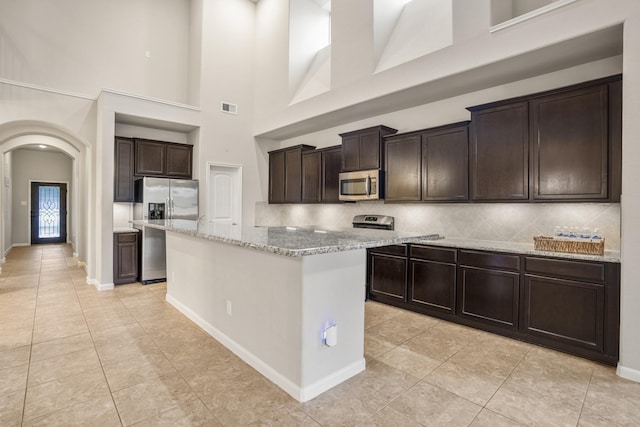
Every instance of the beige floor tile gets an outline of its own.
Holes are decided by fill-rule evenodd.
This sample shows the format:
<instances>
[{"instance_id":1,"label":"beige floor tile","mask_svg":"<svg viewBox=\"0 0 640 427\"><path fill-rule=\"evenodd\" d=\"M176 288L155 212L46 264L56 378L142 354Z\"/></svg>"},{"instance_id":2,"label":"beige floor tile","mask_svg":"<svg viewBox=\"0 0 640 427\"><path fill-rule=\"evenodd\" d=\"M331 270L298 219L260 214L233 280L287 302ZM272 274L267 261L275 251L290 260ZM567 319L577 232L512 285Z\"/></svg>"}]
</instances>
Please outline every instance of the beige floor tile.
<instances>
[{"instance_id":1,"label":"beige floor tile","mask_svg":"<svg viewBox=\"0 0 640 427\"><path fill-rule=\"evenodd\" d=\"M177 374L156 378L140 384L124 389L112 393L116 406L122 421L125 426L131 425L148 419L180 406L187 402L196 398L196 396L184 380Z\"/></svg>"},{"instance_id":2,"label":"beige floor tile","mask_svg":"<svg viewBox=\"0 0 640 427\"><path fill-rule=\"evenodd\" d=\"M487 409L483 409L477 416L470 425L470 427L517 427L524 425Z\"/></svg>"},{"instance_id":3,"label":"beige floor tile","mask_svg":"<svg viewBox=\"0 0 640 427\"><path fill-rule=\"evenodd\" d=\"M526 349L521 349L513 351L498 347L476 347L472 345L462 349L453 355L449 361L472 370L489 374L497 378L504 379L510 374L521 361L528 350Z\"/></svg>"},{"instance_id":4,"label":"beige floor tile","mask_svg":"<svg viewBox=\"0 0 640 427\"><path fill-rule=\"evenodd\" d=\"M24 418L25 421L37 418L88 401L108 397L109 391L105 378L101 369L84 372L55 380L33 387L27 388Z\"/></svg>"},{"instance_id":5,"label":"beige floor tile","mask_svg":"<svg viewBox=\"0 0 640 427\"><path fill-rule=\"evenodd\" d=\"M92 331L92 337L96 347L107 345L118 345L134 341L138 338L146 335L146 331L137 323L132 323L95 331Z\"/></svg>"},{"instance_id":6,"label":"beige floor tile","mask_svg":"<svg viewBox=\"0 0 640 427\"><path fill-rule=\"evenodd\" d=\"M22 365L0 370L0 395L6 394L25 389L28 369L27 363Z\"/></svg>"},{"instance_id":7,"label":"beige floor tile","mask_svg":"<svg viewBox=\"0 0 640 427\"><path fill-rule=\"evenodd\" d=\"M627 380L615 375L613 368L609 369L595 369L591 380L580 419L578 425L585 426L607 425L611 426L615 425L630 426L638 423L640 419L640 383Z\"/></svg>"},{"instance_id":8,"label":"beige floor tile","mask_svg":"<svg viewBox=\"0 0 640 427\"><path fill-rule=\"evenodd\" d=\"M26 346L18 347L0 352L0 370L26 364L29 362L31 347L27 345Z\"/></svg>"},{"instance_id":9,"label":"beige floor tile","mask_svg":"<svg viewBox=\"0 0 640 427\"><path fill-rule=\"evenodd\" d=\"M135 425L137 427L172 427L176 426L211 427L215 427L222 426L213 415L200 400L194 398L178 405L174 408L152 417Z\"/></svg>"},{"instance_id":10,"label":"beige floor tile","mask_svg":"<svg viewBox=\"0 0 640 427\"><path fill-rule=\"evenodd\" d=\"M307 414L303 410L302 405L297 402L286 404L284 406L268 413L257 420L249 424L250 426L257 427L320 427L320 425Z\"/></svg>"},{"instance_id":11,"label":"beige floor tile","mask_svg":"<svg viewBox=\"0 0 640 427\"><path fill-rule=\"evenodd\" d=\"M421 354L435 360L443 362L468 345L469 343L454 334L450 334L442 331L435 327L420 334L405 342L403 345L415 353Z\"/></svg>"},{"instance_id":12,"label":"beige floor tile","mask_svg":"<svg viewBox=\"0 0 640 427\"><path fill-rule=\"evenodd\" d=\"M88 332L79 334L35 344L32 347L31 360L32 362L79 351L92 348L94 347L91 336Z\"/></svg>"},{"instance_id":13,"label":"beige floor tile","mask_svg":"<svg viewBox=\"0 0 640 427\"><path fill-rule=\"evenodd\" d=\"M25 422L22 427L34 427L38 426L45 427L91 426L110 427L116 427L121 426L120 419L110 396L106 395L97 399L89 400L49 414Z\"/></svg>"},{"instance_id":14,"label":"beige floor tile","mask_svg":"<svg viewBox=\"0 0 640 427\"><path fill-rule=\"evenodd\" d=\"M281 407L286 404L293 402L292 398L281 389L257 373L249 377L243 377L241 381L228 382L222 392L198 394L201 399L219 421L224 425L244 425L260 418L268 413Z\"/></svg>"},{"instance_id":15,"label":"beige floor tile","mask_svg":"<svg viewBox=\"0 0 640 427\"><path fill-rule=\"evenodd\" d=\"M23 389L12 393L4 394L0 394L0 425L7 427L20 426L22 419L24 400L25 393Z\"/></svg>"},{"instance_id":16,"label":"beige floor tile","mask_svg":"<svg viewBox=\"0 0 640 427\"><path fill-rule=\"evenodd\" d=\"M46 382L95 369L100 368L100 363L95 349L90 348L75 352L49 358L31 363L28 378L28 387L32 387Z\"/></svg>"},{"instance_id":17,"label":"beige floor tile","mask_svg":"<svg viewBox=\"0 0 640 427\"><path fill-rule=\"evenodd\" d=\"M73 319L71 320L67 320L46 324L40 327L34 328L33 335L33 343L39 343L56 339L68 337L88 332L88 328L84 319Z\"/></svg>"},{"instance_id":18,"label":"beige floor tile","mask_svg":"<svg viewBox=\"0 0 640 427\"><path fill-rule=\"evenodd\" d=\"M442 364L442 362L429 358L429 357L412 351L408 348L404 346L399 346L390 350L375 359L397 369L407 373L417 378L423 378L435 369Z\"/></svg>"},{"instance_id":19,"label":"beige floor tile","mask_svg":"<svg viewBox=\"0 0 640 427\"><path fill-rule=\"evenodd\" d=\"M486 406L487 409L527 425L556 427L565 426L576 426L581 408L581 404L565 400L558 400L548 395L525 388L518 388L506 382L496 393Z\"/></svg>"},{"instance_id":20,"label":"beige floor tile","mask_svg":"<svg viewBox=\"0 0 640 427\"><path fill-rule=\"evenodd\" d=\"M396 347L397 346L388 342L383 338L379 336L371 334L365 334L364 343L364 352L365 356L371 358L375 358L380 356L387 352Z\"/></svg>"},{"instance_id":21,"label":"beige floor tile","mask_svg":"<svg viewBox=\"0 0 640 427\"><path fill-rule=\"evenodd\" d=\"M467 368L448 361L443 364L425 377L424 381L437 386L481 406L485 405L503 383L503 379L497 378L483 370L476 370Z\"/></svg>"},{"instance_id":22,"label":"beige floor tile","mask_svg":"<svg viewBox=\"0 0 640 427\"><path fill-rule=\"evenodd\" d=\"M432 426L468 426L474 418L480 411L483 408L443 389L423 381L419 383L390 404L392 408L420 424Z\"/></svg>"},{"instance_id":23,"label":"beige floor tile","mask_svg":"<svg viewBox=\"0 0 640 427\"><path fill-rule=\"evenodd\" d=\"M112 364L104 365L103 369L112 392L118 390L125 388L159 377L177 373L169 361L160 353L155 354L149 353L141 357L125 359L120 360Z\"/></svg>"},{"instance_id":24,"label":"beige floor tile","mask_svg":"<svg viewBox=\"0 0 640 427\"><path fill-rule=\"evenodd\" d=\"M369 301L365 306L365 330L377 324L382 323L407 311L405 311L395 307L371 301Z\"/></svg>"},{"instance_id":25,"label":"beige floor tile","mask_svg":"<svg viewBox=\"0 0 640 427\"><path fill-rule=\"evenodd\" d=\"M405 312L386 321L370 327L366 332L380 337L391 344L398 345L436 325L439 321L430 317L417 315L413 313Z\"/></svg>"},{"instance_id":26,"label":"beige floor tile","mask_svg":"<svg viewBox=\"0 0 640 427\"><path fill-rule=\"evenodd\" d=\"M28 323L20 326L0 325L0 351L5 351L31 344L33 332L32 326Z\"/></svg>"},{"instance_id":27,"label":"beige floor tile","mask_svg":"<svg viewBox=\"0 0 640 427\"><path fill-rule=\"evenodd\" d=\"M392 426L415 427L419 427L423 425L416 422L410 418L400 413L389 406L386 406L372 417L365 421L361 426L374 427L387 427Z\"/></svg>"},{"instance_id":28,"label":"beige floor tile","mask_svg":"<svg viewBox=\"0 0 640 427\"><path fill-rule=\"evenodd\" d=\"M372 417L375 413L408 390L417 383L418 379L399 370L393 368L383 363L374 360L367 363L367 369L310 401L304 404L304 411L322 425L357 425Z\"/></svg>"},{"instance_id":29,"label":"beige floor tile","mask_svg":"<svg viewBox=\"0 0 640 427\"><path fill-rule=\"evenodd\" d=\"M115 345L107 345L96 347L101 362L103 366L114 364L124 360L131 360L149 355L162 355L161 351L155 344L151 338L145 335L143 336L137 337L129 341Z\"/></svg>"}]
</instances>

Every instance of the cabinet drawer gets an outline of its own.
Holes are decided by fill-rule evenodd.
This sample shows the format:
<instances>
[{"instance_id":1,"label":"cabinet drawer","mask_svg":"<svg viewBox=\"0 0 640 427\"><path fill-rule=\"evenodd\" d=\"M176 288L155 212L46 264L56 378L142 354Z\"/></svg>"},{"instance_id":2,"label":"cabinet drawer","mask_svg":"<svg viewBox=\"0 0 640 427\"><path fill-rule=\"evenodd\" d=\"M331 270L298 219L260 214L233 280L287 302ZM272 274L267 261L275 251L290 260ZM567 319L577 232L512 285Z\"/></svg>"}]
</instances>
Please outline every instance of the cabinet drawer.
<instances>
[{"instance_id":1,"label":"cabinet drawer","mask_svg":"<svg viewBox=\"0 0 640 427\"><path fill-rule=\"evenodd\" d=\"M134 243L136 242L137 234L136 232L127 232L123 233L116 233L117 244L118 243Z\"/></svg>"},{"instance_id":2,"label":"cabinet drawer","mask_svg":"<svg viewBox=\"0 0 640 427\"><path fill-rule=\"evenodd\" d=\"M532 273L585 281L600 283L604 283L605 279L605 264L599 263L551 259L547 258L525 257L525 268L527 273Z\"/></svg>"},{"instance_id":3,"label":"cabinet drawer","mask_svg":"<svg viewBox=\"0 0 640 427\"><path fill-rule=\"evenodd\" d=\"M438 262L455 264L457 260L457 249L441 248L428 246L412 245L410 247L410 257L418 259Z\"/></svg>"},{"instance_id":4,"label":"cabinet drawer","mask_svg":"<svg viewBox=\"0 0 640 427\"><path fill-rule=\"evenodd\" d=\"M460 265L471 266L485 268L492 268L506 270L519 271L520 267L520 257L517 255L511 255L498 253L461 250L459 255L460 259Z\"/></svg>"},{"instance_id":5,"label":"cabinet drawer","mask_svg":"<svg viewBox=\"0 0 640 427\"><path fill-rule=\"evenodd\" d=\"M407 245L402 244L398 245L391 245L373 248L369 249L371 253L386 254L390 255L405 256L407 255Z\"/></svg>"}]
</instances>

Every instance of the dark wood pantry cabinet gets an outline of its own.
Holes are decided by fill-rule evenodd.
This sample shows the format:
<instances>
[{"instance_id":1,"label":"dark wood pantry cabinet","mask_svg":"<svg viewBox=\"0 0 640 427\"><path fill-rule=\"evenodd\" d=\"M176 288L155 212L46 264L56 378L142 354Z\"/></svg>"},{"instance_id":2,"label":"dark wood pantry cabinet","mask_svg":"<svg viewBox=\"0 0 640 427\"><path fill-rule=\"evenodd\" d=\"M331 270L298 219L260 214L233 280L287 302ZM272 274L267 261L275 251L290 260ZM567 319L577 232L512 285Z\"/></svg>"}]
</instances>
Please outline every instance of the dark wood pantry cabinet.
<instances>
[{"instance_id":1,"label":"dark wood pantry cabinet","mask_svg":"<svg viewBox=\"0 0 640 427\"><path fill-rule=\"evenodd\" d=\"M369 299L510 337L556 349L605 363L615 365L618 359L620 291L620 265L616 263L588 261L500 252L433 246L426 244L407 244L368 249L367 287Z\"/></svg>"},{"instance_id":2,"label":"dark wood pantry cabinet","mask_svg":"<svg viewBox=\"0 0 640 427\"><path fill-rule=\"evenodd\" d=\"M134 202L134 171L135 155L134 142L132 138L116 137L115 142L114 183L114 202Z\"/></svg>"},{"instance_id":3,"label":"dark wood pantry cabinet","mask_svg":"<svg viewBox=\"0 0 640 427\"><path fill-rule=\"evenodd\" d=\"M352 171L378 169L384 169L384 159L382 138L386 135L397 133L397 130L382 125L340 134L342 141L342 171Z\"/></svg>"},{"instance_id":4,"label":"dark wood pantry cabinet","mask_svg":"<svg viewBox=\"0 0 640 427\"><path fill-rule=\"evenodd\" d=\"M135 282L138 277L138 232L123 232L119 233L114 233L113 258L113 279L115 285Z\"/></svg>"}]
</instances>

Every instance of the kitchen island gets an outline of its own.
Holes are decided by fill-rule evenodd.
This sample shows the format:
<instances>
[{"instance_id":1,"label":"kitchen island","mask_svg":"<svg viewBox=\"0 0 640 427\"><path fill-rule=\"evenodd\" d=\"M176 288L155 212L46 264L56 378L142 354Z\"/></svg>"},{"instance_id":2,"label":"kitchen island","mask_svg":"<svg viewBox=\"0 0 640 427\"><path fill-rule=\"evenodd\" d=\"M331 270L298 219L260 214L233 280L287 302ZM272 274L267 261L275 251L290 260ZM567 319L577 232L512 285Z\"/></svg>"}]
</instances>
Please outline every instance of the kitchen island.
<instances>
[{"instance_id":1,"label":"kitchen island","mask_svg":"<svg viewBox=\"0 0 640 427\"><path fill-rule=\"evenodd\" d=\"M156 221L133 221L134 225L166 230L167 280L167 301L262 374L299 401L307 401L365 369L364 348L364 313L366 270L366 248L435 239L439 236L381 230L316 227L255 227L239 228L185 221ZM325 346L325 329L335 325L335 346Z\"/></svg>"}]
</instances>

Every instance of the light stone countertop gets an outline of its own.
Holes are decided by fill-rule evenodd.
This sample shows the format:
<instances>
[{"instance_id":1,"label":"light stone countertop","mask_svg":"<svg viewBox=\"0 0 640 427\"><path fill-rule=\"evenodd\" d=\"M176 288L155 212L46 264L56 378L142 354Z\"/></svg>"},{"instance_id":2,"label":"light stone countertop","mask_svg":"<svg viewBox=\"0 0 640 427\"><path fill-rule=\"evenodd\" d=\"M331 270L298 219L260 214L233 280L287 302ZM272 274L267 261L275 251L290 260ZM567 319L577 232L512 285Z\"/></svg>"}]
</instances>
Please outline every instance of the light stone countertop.
<instances>
[{"instance_id":1,"label":"light stone countertop","mask_svg":"<svg viewBox=\"0 0 640 427\"><path fill-rule=\"evenodd\" d=\"M376 247L397 244L427 241L440 238L437 234L429 234L414 232L402 232L385 230L346 228L338 228L323 226L285 227L234 227L226 225L183 220L133 220L132 225L150 227L239 246L247 247L276 254L295 257Z\"/></svg>"},{"instance_id":2,"label":"light stone countertop","mask_svg":"<svg viewBox=\"0 0 640 427\"><path fill-rule=\"evenodd\" d=\"M117 228L113 228L113 233L125 233L134 232L138 232L141 230L131 227L115 227Z\"/></svg>"},{"instance_id":3,"label":"light stone countertop","mask_svg":"<svg viewBox=\"0 0 640 427\"><path fill-rule=\"evenodd\" d=\"M437 240L430 240L422 242L432 246L438 246L456 248L482 250L520 254L580 260L620 263L620 251L605 250L604 256L556 252L539 251L534 249L534 244L494 241L477 240L457 238L445 238Z\"/></svg>"}]
</instances>

